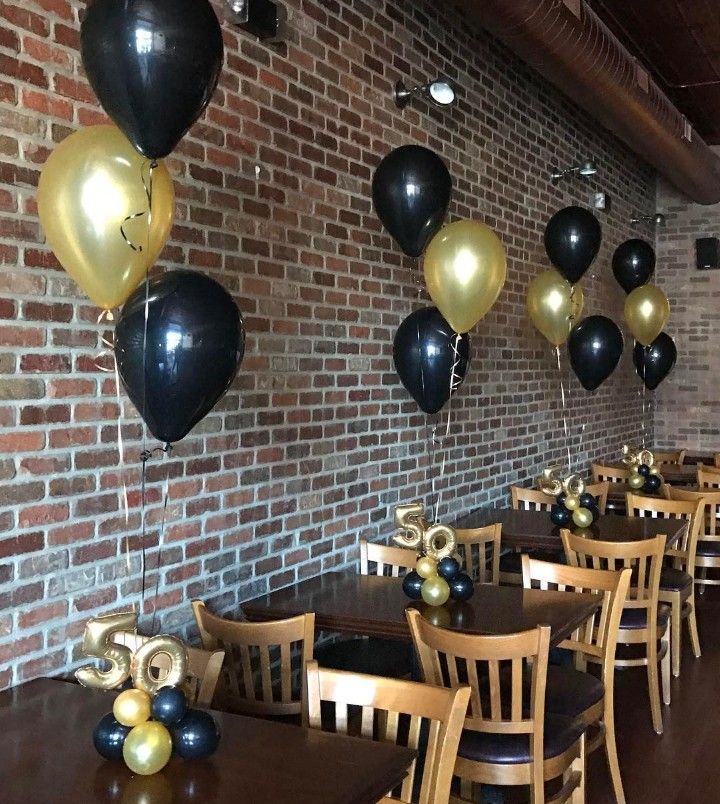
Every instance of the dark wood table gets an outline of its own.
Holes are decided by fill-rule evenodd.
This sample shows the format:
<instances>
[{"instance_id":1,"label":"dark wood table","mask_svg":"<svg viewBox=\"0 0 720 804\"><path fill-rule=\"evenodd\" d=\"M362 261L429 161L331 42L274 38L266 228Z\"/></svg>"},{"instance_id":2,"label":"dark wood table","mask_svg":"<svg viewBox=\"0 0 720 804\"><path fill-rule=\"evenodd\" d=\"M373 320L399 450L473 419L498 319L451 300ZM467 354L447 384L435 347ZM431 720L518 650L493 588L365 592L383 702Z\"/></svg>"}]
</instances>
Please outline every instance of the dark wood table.
<instances>
[{"instance_id":1,"label":"dark wood table","mask_svg":"<svg viewBox=\"0 0 720 804\"><path fill-rule=\"evenodd\" d=\"M697 483L697 472L698 466L693 464L663 464L660 469L661 475L666 482L675 485L693 485ZM612 461L603 465L614 468L626 470L629 468L621 462Z\"/></svg>"},{"instance_id":2,"label":"dark wood table","mask_svg":"<svg viewBox=\"0 0 720 804\"><path fill-rule=\"evenodd\" d=\"M384 638L409 639L410 635L405 615L407 606L418 608L428 620L439 626L472 634L508 634L546 624L551 626L551 644L556 646L597 610L601 602L600 595L535 590L476 584L474 596L466 603L450 602L442 607L435 608L409 600L402 591L401 579L360 575L353 571L328 573L273 592L243 604L242 611L249 620L263 621L294 616L306 612L315 612L317 629Z\"/></svg>"},{"instance_id":3,"label":"dark wood table","mask_svg":"<svg viewBox=\"0 0 720 804\"><path fill-rule=\"evenodd\" d=\"M509 508L490 509L484 508L467 514L456 521L455 528L474 528L498 522L502 524L502 543L504 547L515 547L527 549L562 550L562 543L560 537L560 529L551 522L548 511L519 511ZM657 519L642 517L631 517L615 514L604 514L591 527L583 531L596 540L618 542L638 541L662 534L667 535L667 546L673 545L689 526L685 520Z\"/></svg>"},{"instance_id":4,"label":"dark wood table","mask_svg":"<svg viewBox=\"0 0 720 804\"><path fill-rule=\"evenodd\" d=\"M189 761L174 757L161 773L148 777L136 776L120 761L108 762L99 756L92 745L92 733L100 717L111 710L114 693L86 689L72 683L43 679L0 693L0 800L5 804L170 804L250 802L254 804L374 804L403 779L416 752L391 744L336 735L256 718L217 713L223 735L217 752L210 759Z\"/></svg>"}]
</instances>

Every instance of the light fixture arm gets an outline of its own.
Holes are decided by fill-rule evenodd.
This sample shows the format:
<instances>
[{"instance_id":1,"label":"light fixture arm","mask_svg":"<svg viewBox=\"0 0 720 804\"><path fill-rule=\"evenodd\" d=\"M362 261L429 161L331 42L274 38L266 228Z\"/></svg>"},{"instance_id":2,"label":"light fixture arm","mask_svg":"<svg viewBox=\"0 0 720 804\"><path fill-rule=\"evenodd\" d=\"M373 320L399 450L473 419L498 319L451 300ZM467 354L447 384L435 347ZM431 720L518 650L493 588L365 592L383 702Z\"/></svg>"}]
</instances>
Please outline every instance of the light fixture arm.
<instances>
[{"instance_id":1,"label":"light fixture arm","mask_svg":"<svg viewBox=\"0 0 720 804\"><path fill-rule=\"evenodd\" d=\"M263 41L271 43L284 41L286 32L287 11L285 7L271 0L225 0L231 15L231 19L234 24Z\"/></svg>"}]
</instances>

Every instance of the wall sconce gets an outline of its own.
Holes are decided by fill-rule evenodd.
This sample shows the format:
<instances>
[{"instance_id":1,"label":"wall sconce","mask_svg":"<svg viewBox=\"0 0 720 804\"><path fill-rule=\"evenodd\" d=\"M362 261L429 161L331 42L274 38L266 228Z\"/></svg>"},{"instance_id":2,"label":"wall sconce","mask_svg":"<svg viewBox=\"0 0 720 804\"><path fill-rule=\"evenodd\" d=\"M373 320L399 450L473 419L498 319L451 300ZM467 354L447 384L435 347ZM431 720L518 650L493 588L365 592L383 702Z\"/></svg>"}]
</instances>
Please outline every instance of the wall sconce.
<instances>
[{"instance_id":1,"label":"wall sconce","mask_svg":"<svg viewBox=\"0 0 720 804\"><path fill-rule=\"evenodd\" d=\"M231 14L231 21L242 29L266 42L279 42L284 38L287 13L285 8L272 0L226 0L226 4Z\"/></svg>"},{"instance_id":2,"label":"wall sconce","mask_svg":"<svg viewBox=\"0 0 720 804\"><path fill-rule=\"evenodd\" d=\"M422 97L439 107L447 107L453 105L457 99L456 86L449 78L440 77L435 80L408 89L402 81L398 81L395 87L395 101L398 108L403 109L414 96Z\"/></svg>"},{"instance_id":3,"label":"wall sconce","mask_svg":"<svg viewBox=\"0 0 720 804\"><path fill-rule=\"evenodd\" d=\"M595 163L590 160L584 160L581 164L567 168L561 169L555 166L550 166L550 177L553 184L557 183L564 178L569 176L578 175L582 176L586 178L596 174L597 170Z\"/></svg>"},{"instance_id":4,"label":"wall sconce","mask_svg":"<svg viewBox=\"0 0 720 804\"><path fill-rule=\"evenodd\" d=\"M638 214L630 220L630 224L647 223L651 223L657 228L664 227L666 223L666 216L659 212L657 213L644 215Z\"/></svg>"}]
</instances>

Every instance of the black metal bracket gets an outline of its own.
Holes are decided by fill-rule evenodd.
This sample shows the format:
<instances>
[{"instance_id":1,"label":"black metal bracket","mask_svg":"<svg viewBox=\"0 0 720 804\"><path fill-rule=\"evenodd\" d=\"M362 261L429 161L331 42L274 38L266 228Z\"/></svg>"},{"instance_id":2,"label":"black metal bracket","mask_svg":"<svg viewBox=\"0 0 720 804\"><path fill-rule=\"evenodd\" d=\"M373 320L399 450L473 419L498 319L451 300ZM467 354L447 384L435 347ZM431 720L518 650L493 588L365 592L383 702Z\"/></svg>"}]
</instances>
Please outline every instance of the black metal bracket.
<instances>
[{"instance_id":1,"label":"black metal bracket","mask_svg":"<svg viewBox=\"0 0 720 804\"><path fill-rule=\"evenodd\" d=\"M232 14L232 21L240 28L266 42L279 42L285 38L285 29L287 14L285 7L271 0L227 0Z\"/></svg>"}]
</instances>

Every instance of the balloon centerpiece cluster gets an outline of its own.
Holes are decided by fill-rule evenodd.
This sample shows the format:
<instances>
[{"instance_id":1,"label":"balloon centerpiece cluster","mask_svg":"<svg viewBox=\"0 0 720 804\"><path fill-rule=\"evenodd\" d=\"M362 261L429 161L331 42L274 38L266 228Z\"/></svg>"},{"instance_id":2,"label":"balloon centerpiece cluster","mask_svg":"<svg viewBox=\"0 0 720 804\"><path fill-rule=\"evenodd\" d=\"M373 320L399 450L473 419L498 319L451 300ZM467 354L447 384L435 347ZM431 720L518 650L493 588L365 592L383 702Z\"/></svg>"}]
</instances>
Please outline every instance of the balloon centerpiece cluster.
<instances>
[{"instance_id":1,"label":"balloon centerpiece cluster","mask_svg":"<svg viewBox=\"0 0 720 804\"><path fill-rule=\"evenodd\" d=\"M393 537L394 542L401 547L418 550L420 554L415 569L406 574L403 580L403 591L413 600L421 599L430 606L442 606L451 598L457 601L467 601L474 592L472 579L461 570L461 558L456 552L457 538L454 530L449 526L438 523L430 525L425 518L425 507L420 501L397 506L395 510L395 522L400 531Z\"/></svg>"},{"instance_id":2,"label":"balloon centerpiece cluster","mask_svg":"<svg viewBox=\"0 0 720 804\"><path fill-rule=\"evenodd\" d=\"M556 503L551 507L550 518L554 524L560 526L567 526L571 523L580 528L587 528L598 518L599 514L596 497L585 491L585 482L576 473L563 478L560 473L561 467L554 466L544 469L542 475L538 481L540 489L546 494L556 498Z\"/></svg>"},{"instance_id":3,"label":"balloon centerpiece cluster","mask_svg":"<svg viewBox=\"0 0 720 804\"><path fill-rule=\"evenodd\" d=\"M112 712L104 715L93 732L93 743L99 754L109 760L124 760L130 770L141 775L151 775L160 771L168 762L173 752L185 759L200 759L212 755L219 744L220 732L217 722L208 712L189 708L184 688L187 672L187 654L183 643L171 636L158 636L148 639L134 652L122 642L128 636L136 640L137 613L131 612L93 618L87 622L83 642L83 650L86 655L103 659L110 663L110 670L102 671L91 665L76 670L76 677L83 686L105 689L124 688L131 678L133 687L122 690L115 699ZM160 679L155 678L150 668L159 654L169 659L167 673Z\"/></svg>"},{"instance_id":4,"label":"balloon centerpiece cluster","mask_svg":"<svg viewBox=\"0 0 720 804\"><path fill-rule=\"evenodd\" d=\"M622 461L630 470L630 475L628 479L628 485L635 491L641 491L651 494L657 493L661 488L663 481L659 467L655 462L653 453L648 449L638 449L625 444L622 449Z\"/></svg>"}]
</instances>

